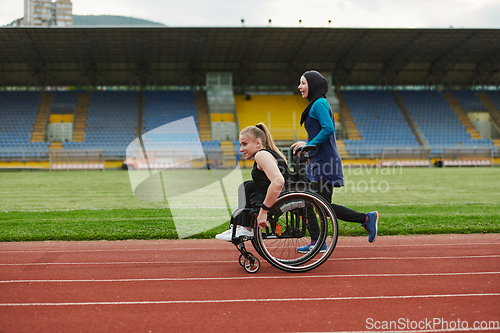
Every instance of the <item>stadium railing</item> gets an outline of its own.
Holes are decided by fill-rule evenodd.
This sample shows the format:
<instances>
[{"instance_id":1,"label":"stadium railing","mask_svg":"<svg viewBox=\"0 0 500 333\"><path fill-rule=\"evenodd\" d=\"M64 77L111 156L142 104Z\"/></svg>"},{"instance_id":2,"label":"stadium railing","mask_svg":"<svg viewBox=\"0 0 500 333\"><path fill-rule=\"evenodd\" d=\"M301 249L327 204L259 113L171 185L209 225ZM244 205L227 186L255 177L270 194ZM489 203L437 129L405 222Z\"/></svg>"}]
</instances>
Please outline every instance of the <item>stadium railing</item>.
<instances>
[{"instance_id":1,"label":"stadium railing","mask_svg":"<svg viewBox=\"0 0 500 333\"><path fill-rule=\"evenodd\" d=\"M463 147L459 148L453 147L443 147L441 155L443 167L444 166L493 166L494 158L494 148L472 147Z\"/></svg>"},{"instance_id":2,"label":"stadium railing","mask_svg":"<svg viewBox=\"0 0 500 333\"><path fill-rule=\"evenodd\" d=\"M66 171L73 170L105 170L105 165L104 150L90 150L54 151L49 152L49 171L58 170L62 170Z\"/></svg>"},{"instance_id":3,"label":"stadium railing","mask_svg":"<svg viewBox=\"0 0 500 333\"><path fill-rule=\"evenodd\" d=\"M383 148L382 150L380 166L384 167L387 166L425 166L430 167L431 165L430 161L431 157L431 148L400 147L396 147L394 148Z\"/></svg>"}]
</instances>

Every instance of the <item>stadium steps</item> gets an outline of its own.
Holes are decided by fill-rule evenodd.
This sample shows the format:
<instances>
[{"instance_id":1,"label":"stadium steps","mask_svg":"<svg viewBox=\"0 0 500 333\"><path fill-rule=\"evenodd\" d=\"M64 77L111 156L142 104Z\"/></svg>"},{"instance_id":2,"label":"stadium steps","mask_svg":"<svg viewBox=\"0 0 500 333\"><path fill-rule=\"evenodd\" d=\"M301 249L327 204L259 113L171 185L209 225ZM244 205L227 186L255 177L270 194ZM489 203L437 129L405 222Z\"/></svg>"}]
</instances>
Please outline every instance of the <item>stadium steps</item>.
<instances>
[{"instance_id":1,"label":"stadium steps","mask_svg":"<svg viewBox=\"0 0 500 333\"><path fill-rule=\"evenodd\" d=\"M59 150L63 148L63 143L61 142L52 142L49 147L49 149L54 150Z\"/></svg>"},{"instance_id":2,"label":"stadium steps","mask_svg":"<svg viewBox=\"0 0 500 333\"><path fill-rule=\"evenodd\" d=\"M232 167L236 166L236 160L235 149L234 145L232 141L221 141L220 143L220 147L222 151L222 153L225 157L224 160L224 165L227 167Z\"/></svg>"},{"instance_id":3,"label":"stadium steps","mask_svg":"<svg viewBox=\"0 0 500 333\"><path fill-rule=\"evenodd\" d=\"M212 140L211 126L207 100L206 94L200 92L195 94L195 99L194 103L197 110L198 120L200 139L203 141L208 141Z\"/></svg>"},{"instance_id":4,"label":"stadium steps","mask_svg":"<svg viewBox=\"0 0 500 333\"><path fill-rule=\"evenodd\" d=\"M488 111L491 119L496 126L499 131L500 131L500 112L495 104L488 95L487 92L481 92L476 94Z\"/></svg>"},{"instance_id":5,"label":"stadium steps","mask_svg":"<svg viewBox=\"0 0 500 333\"><path fill-rule=\"evenodd\" d=\"M341 139L337 139L336 142L337 142L337 146L339 154L341 157L342 158L347 158L349 157L349 153L348 152L345 144L343 140Z\"/></svg>"},{"instance_id":6,"label":"stadium steps","mask_svg":"<svg viewBox=\"0 0 500 333\"><path fill-rule=\"evenodd\" d=\"M45 141L45 130L51 105L53 100L54 94L52 93L44 93L41 98L39 110L35 122L31 139L31 142L41 142Z\"/></svg>"},{"instance_id":7,"label":"stadium steps","mask_svg":"<svg viewBox=\"0 0 500 333\"><path fill-rule=\"evenodd\" d=\"M411 130L417 141L421 146L426 147L430 147L430 145L422 130L411 114L411 113L406 104L404 99L398 91L392 91L391 93L394 99L402 113Z\"/></svg>"},{"instance_id":8,"label":"stadium steps","mask_svg":"<svg viewBox=\"0 0 500 333\"><path fill-rule=\"evenodd\" d=\"M345 124L342 124L344 128L344 132L347 132L348 139L353 140L361 140L360 134L353 117L341 92L336 90L336 94L339 102L339 108L341 116L345 121Z\"/></svg>"},{"instance_id":9,"label":"stadium steps","mask_svg":"<svg viewBox=\"0 0 500 333\"><path fill-rule=\"evenodd\" d=\"M479 133L468 117L460 104L458 100L452 92L444 92L443 94L446 100L455 113L462 124L466 129L466 130L470 135L471 139L482 139Z\"/></svg>"},{"instance_id":10,"label":"stadium steps","mask_svg":"<svg viewBox=\"0 0 500 333\"><path fill-rule=\"evenodd\" d=\"M221 141L220 144L221 149L223 154L227 156L230 156L234 157L235 156L234 145L232 141Z\"/></svg>"},{"instance_id":11,"label":"stadium steps","mask_svg":"<svg viewBox=\"0 0 500 333\"><path fill-rule=\"evenodd\" d=\"M500 153L500 139L493 139L493 145L497 147L497 148Z\"/></svg>"},{"instance_id":12,"label":"stadium steps","mask_svg":"<svg viewBox=\"0 0 500 333\"><path fill-rule=\"evenodd\" d=\"M76 111L75 118L73 126L73 136L72 141L84 142L85 138L85 131L88 113L88 109L90 100L90 93L78 93L78 99L76 107Z\"/></svg>"}]
</instances>

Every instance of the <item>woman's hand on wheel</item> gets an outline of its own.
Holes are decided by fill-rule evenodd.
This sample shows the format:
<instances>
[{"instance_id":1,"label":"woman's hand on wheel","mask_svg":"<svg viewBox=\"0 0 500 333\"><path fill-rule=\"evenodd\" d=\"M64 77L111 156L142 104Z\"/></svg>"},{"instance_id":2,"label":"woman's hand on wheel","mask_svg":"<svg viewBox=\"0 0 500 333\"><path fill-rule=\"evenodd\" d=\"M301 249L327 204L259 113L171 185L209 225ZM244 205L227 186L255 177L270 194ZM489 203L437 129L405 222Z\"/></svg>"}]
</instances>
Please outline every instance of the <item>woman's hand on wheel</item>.
<instances>
[{"instance_id":1,"label":"woman's hand on wheel","mask_svg":"<svg viewBox=\"0 0 500 333\"><path fill-rule=\"evenodd\" d=\"M295 153L295 151L299 148L300 148L304 147L307 143L304 141L297 141L297 142L291 145L292 150L293 148L293 153Z\"/></svg>"},{"instance_id":2,"label":"woman's hand on wheel","mask_svg":"<svg viewBox=\"0 0 500 333\"><path fill-rule=\"evenodd\" d=\"M269 226L269 222L267 220L267 211L265 211L261 209L259 212L257 219L258 225L260 228L264 228L268 226Z\"/></svg>"}]
</instances>

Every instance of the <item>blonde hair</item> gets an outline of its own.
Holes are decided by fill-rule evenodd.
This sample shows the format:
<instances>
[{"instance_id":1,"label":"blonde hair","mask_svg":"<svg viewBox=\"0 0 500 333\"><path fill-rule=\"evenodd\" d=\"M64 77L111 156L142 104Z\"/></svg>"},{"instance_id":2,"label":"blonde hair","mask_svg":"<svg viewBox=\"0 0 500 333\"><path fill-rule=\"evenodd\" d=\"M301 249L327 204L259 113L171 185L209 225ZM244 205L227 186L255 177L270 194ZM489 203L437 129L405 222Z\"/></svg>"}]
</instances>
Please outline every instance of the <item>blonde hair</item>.
<instances>
[{"instance_id":1,"label":"blonde hair","mask_svg":"<svg viewBox=\"0 0 500 333\"><path fill-rule=\"evenodd\" d=\"M264 123L259 123L255 126L249 126L243 129L240 133L240 135L244 134L248 134L255 139L260 139L265 149L272 150L276 152L284 159L285 163L288 163L286 158L284 154L278 149L274 143L272 136L268 129Z\"/></svg>"}]
</instances>

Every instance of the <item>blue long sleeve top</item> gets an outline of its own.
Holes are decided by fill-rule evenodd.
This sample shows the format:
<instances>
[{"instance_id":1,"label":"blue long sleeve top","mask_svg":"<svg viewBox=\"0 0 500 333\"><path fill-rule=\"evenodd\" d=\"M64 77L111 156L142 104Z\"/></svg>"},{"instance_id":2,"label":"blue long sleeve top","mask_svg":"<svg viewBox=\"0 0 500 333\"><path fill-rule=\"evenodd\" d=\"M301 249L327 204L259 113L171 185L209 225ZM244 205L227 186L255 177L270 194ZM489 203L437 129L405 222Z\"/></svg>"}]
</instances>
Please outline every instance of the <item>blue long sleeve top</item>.
<instances>
[{"instance_id":1,"label":"blue long sleeve top","mask_svg":"<svg viewBox=\"0 0 500 333\"><path fill-rule=\"evenodd\" d=\"M310 145L314 145L318 146L326 141L334 134L335 128L333 121L330 115L330 107L328 102L325 98L320 98L313 104L309 112L309 116L318 121L321 128L320 132L310 141L306 144Z\"/></svg>"},{"instance_id":2,"label":"blue long sleeve top","mask_svg":"<svg viewBox=\"0 0 500 333\"><path fill-rule=\"evenodd\" d=\"M311 107L304 123L305 128L308 134L307 145L317 145L316 151L309 151L309 163L306 167L306 174L309 180L314 182L323 180L329 182L335 187L339 187L344 185L343 178L342 162L337 148L335 135L334 118L333 113L327 100L323 98L319 98Z\"/></svg>"}]
</instances>

